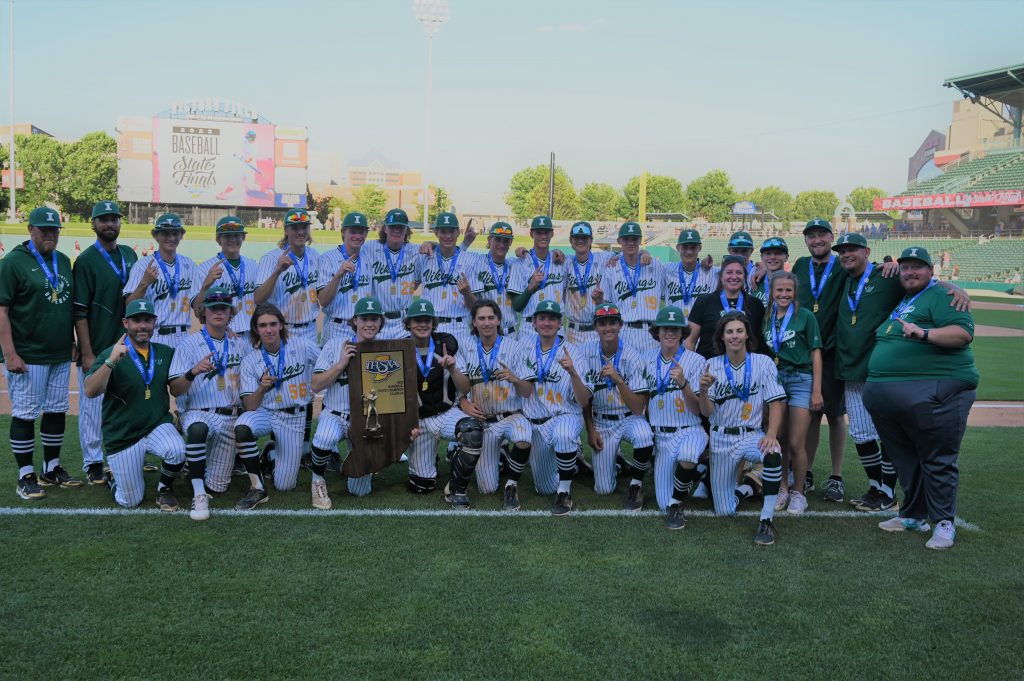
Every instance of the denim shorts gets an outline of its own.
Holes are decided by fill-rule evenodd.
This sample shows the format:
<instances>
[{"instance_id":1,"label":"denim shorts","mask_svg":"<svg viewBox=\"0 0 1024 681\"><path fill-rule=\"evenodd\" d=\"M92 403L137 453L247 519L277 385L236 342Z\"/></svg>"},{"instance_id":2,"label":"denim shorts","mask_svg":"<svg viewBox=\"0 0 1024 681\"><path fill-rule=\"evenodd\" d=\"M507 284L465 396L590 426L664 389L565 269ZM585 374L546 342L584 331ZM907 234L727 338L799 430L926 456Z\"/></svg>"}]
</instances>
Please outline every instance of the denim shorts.
<instances>
[{"instance_id":1,"label":"denim shorts","mask_svg":"<svg viewBox=\"0 0 1024 681\"><path fill-rule=\"evenodd\" d=\"M778 374L780 382L786 392L788 405L805 409L809 409L813 380L811 373L802 373L792 370L779 370Z\"/></svg>"}]
</instances>

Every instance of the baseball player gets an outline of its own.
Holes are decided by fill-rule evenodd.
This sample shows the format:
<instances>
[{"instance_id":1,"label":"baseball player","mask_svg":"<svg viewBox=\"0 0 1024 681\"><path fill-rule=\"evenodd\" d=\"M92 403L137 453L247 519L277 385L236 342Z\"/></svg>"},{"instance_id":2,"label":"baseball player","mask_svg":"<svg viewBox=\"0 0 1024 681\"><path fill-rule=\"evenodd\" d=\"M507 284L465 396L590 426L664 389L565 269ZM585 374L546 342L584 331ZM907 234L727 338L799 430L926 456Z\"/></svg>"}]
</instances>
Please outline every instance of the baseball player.
<instances>
[{"instance_id":1,"label":"baseball player","mask_svg":"<svg viewBox=\"0 0 1024 681\"><path fill-rule=\"evenodd\" d=\"M609 302L596 306L593 322L599 339L579 348L583 361L579 366L592 395L590 409L584 411L589 441L591 446L596 494L605 495L615 492L616 482L615 460L621 440L629 441L633 447L632 477L624 502L625 510L639 511L643 504L643 479L650 467L654 444L652 431L643 414L647 404L648 385L645 369L638 352L619 337L623 326L619 309Z\"/></svg>"},{"instance_id":2,"label":"baseball player","mask_svg":"<svg viewBox=\"0 0 1024 681\"><path fill-rule=\"evenodd\" d=\"M761 261L756 267L748 282L748 290L767 308L771 298L770 281L772 275L779 271L783 271L789 255L788 246L783 238L777 237L770 237L764 241L760 249Z\"/></svg>"},{"instance_id":3,"label":"baseball player","mask_svg":"<svg viewBox=\"0 0 1024 681\"><path fill-rule=\"evenodd\" d=\"M438 246L431 255L419 255L422 280L422 297L431 303L437 314L438 331L453 335L460 345L468 344L470 335L469 330L468 309L461 290L471 288L466 273L474 257L456 245L460 232L458 219L453 213L443 212L437 215L434 225L434 230L438 240Z\"/></svg>"},{"instance_id":4,"label":"baseball player","mask_svg":"<svg viewBox=\"0 0 1024 681\"><path fill-rule=\"evenodd\" d=\"M369 221L363 213L349 212L342 220L342 243L335 248L327 250L319 256L318 299L324 313L322 340L324 344L336 337L347 339L351 337L352 330L349 323L358 299L371 295L372 285L370 266L362 250L368 233Z\"/></svg>"},{"instance_id":5,"label":"baseball player","mask_svg":"<svg viewBox=\"0 0 1024 681\"><path fill-rule=\"evenodd\" d=\"M173 213L165 213L157 217L151 234L158 245L157 251L138 260L132 267L124 292L127 304L144 298L152 302L158 322L155 339L161 344L175 348L186 339L192 323L191 297L196 283L196 266L191 258L177 253L178 247L185 233L180 217Z\"/></svg>"},{"instance_id":6,"label":"baseball player","mask_svg":"<svg viewBox=\"0 0 1024 681\"><path fill-rule=\"evenodd\" d=\"M384 307L385 326L377 337L383 340L403 338L407 335L402 322L402 316L405 310L414 300L422 279L422 263L417 245L409 243L410 229L406 212L401 209L392 209L386 214L378 240L367 242L363 248L365 258L370 267L373 285L373 294Z\"/></svg>"},{"instance_id":7,"label":"baseball player","mask_svg":"<svg viewBox=\"0 0 1024 681\"><path fill-rule=\"evenodd\" d=\"M470 311L472 343L460 347L450 372L457 389L464 397L460 401L460 407L464 413L485 422L481 455L475 469L478 490L486 495L498 488L500 454L503 441L512 443L505 468L507 479L503 493L503 510L516 511L521 507L518 495L518 482L531 460L531 423L521 412L523 399L533 393L533 384L523 378L527 373L522 363L525 353L514 336L502 334L503 323L501 306L496 301L483 299L476 302ZM550 494L556 487L554 470L549 470L543 480L535 468L534 479L539 493Z\"/></svg>"},{"instance_id":8,"label":"baseball player","mask_svg":"<svg viewBox=\"0 0 1024 681\"><path fill-rule=\"evenodd\" d=\"M250 323L249 339L254 350L242 360L240 397L246 410L236 421L235 434L239 455L249 475L252 487L236 506L236 510L251 510L268 499L268 493L264 488L256 446L256 439L273 432L276 443L276 461L273 474L275 488L280 491L291 490L296 484L302 449L305 413L311 399L310 377L319 354L319 346L303 338L291 338L283 313L272 304L261 304L256 307Z\"/></svg>"},{"instance_id":9,"label":"baseball player","mask_svg":"<svg viewBox=\"0 0 1024 681\"><path fill-rule=\"evenodd\" d=\"M568 260L566 267L566 282L563 297L566 308L567 326L566 339L579 348L598 340L598 335L594 327L594 318L595 304L591 294L599 285L612 253L606 251L592 252L593 231L590 223L581 220L570 227L570 240L574 253Z\"/></svg>"},{"instance_id":10,"label":"baseball player","mask_svg":"<svg viewBox=\"0 0 1024 681\"><path fill-rule=\"evenodd\" d=\"M512 265L507 258L508 252L513 240L513 229L508 223L499 221L494 223L489 230L487 240L488 249L487 253L472 259L466 268L469 289L468 293L461 289L466 305L471 309L479 300L492 300L498 304L503 325L501 332L506 337L516 335L516 313L512 303L512 296L508 289L510 281Z\"/></svg>"},{"instance_id":11,"label":"baseball player","mask_svg":"<svg viewBox=\"0 0 1024 681\"><path fill-rule=\"evenodd\" d=\"M592 393L577 371L576 366L583 366L583 359L575 346L563 340L559 333L562 326L562 313L560 305L552 300L545 300L536 306L533 317L535 334L533 343L523 344L525 380L535 382L535 391L524 399L523 412L533 426L533 442L532 463L535 481L540 491L552 477L553 468L557 467L557 479L556 497L551 513L556 516L566 515L572 511L571 484L577 470L577 454L584 425L581 411L589 405Z\"/></svg>"},{"instance_id":12,"label":"baseball player","mask_svg":"<svg viewBox=\"0 0 1024 681\"><path fill-rule=\"evenodd\" d=\"M46 497L42 486L81 487L83 483L66 472L59 464L65 426L73 342L72 268L69 258L57 250L61 225L58 212L43 206L32 211L29 218L29 239L15 247L3 259L0 269L0 345L12 408L9 436L11 449L18 467L17 495L26 500ZM35 442L35 420L41 416L40 430L44 461L41 475L37 477L33 462Z\"/></svg>"},{"instance_id":13,"label":"baseball player","mask_svg":"<svg viewBox=\"0 0 1024 681\"><path fill-rule=\"evenodd\" d=\"M112 201L99 201L93 206L91 218L93 230L97 237L96 242L84 250L76 259L73 266L74 286L74 321L80 356L77 384L82 387L99 351L114 344L124 331L121 321L124 317L125 304L122 292L128 280L130 270L138 258L132 248L117 244L121 226L121 215L118 204ZM102 399L88 398L80 388L79 395L79 435L84 468L89 484L104 485L101 419Z\"/></svg>"},{"instance_id":14,"label":"baseball player","mask_svg":"<svg viewBox=\"0 0 1024 681\"><path fill-rule=\"evenodd\" d=\"M651 332L660 345L659 349L642 358L649 389L648 413L655 440L655 464L654 477L657 501L660 508L666 512L666 526L673 530L684 529L686 520L681 504L699 482L698 460L708 444L708 437L701 425L698 399L699 383L705 360L695 352L689 351L682 345L686 322L683 310L675 306L668 306L659 311Z\"/></svg>"},{"instance_id":15,"label":"baseball player","mask_svg":"<svg viewBox=\"0 0 1024 681\"><path fill-rule=\"evenodd\" d=\"M749 317L735 310L724 315L717 323L714 336L714 344L718 354L707 362L700 380L699 403L702 414L711 422L711 477L716 515L733 515L738 505L735 472L741 460L763 464L764 497L759 524L754 540L758 545L772 545L778 536L772 520L781 479L781 448L776 437L783 418L785 393L778 380L774 363L768 356L753 353L755 335ZM769 406L767 431L761 430L764 404Z\"/></svg>"},{"instance_id":16,"label":"baseball player","mask_svg":"<svg viewBox=\"0 0 1024 681\"><path fill-rule=\"evenodd\" d=\"M685 342L687 349L696 351L706 358L714 357L713 336L718 320L730 311L742 311L749 317L753 328L761 329L764 313L764 307L757 298L744 291L746 279L744 262L740 256L729 255L724 258L720 269L718 286L711 294L699 297L689 314L689 335ZM752 340L756 347L760 347L760 336Z\"/></svg>"},{"instance_id":17,"label":"baseball player","mask_svg":"<svg viewBox=\"0 0 1024 681\"><path fill-rule=\"evenodd\" d=\"M255 260L241 255L240 250L247 234L243 223L237 216L229 215L218 220L215 232L215 238L222 251L197 266L196 279L201 282L193 300L193 308L197 316L201 316L208 291L215 286L225 288L232 292L235 308L229 327L232 332L243 335L248 332L251 316L255 308L255 295L259 266Z\"/></svg>"},{"instance_id":18,"label":"baseball player","mask_svg":"<svg viewBox=\"0 0 1024 681\"><path fill-rule=\"evenodd\" d=\"M209 497L206 486L216 493L227 491L235 459L235 422L241 411L239 396L241 361L250 349L244 338L231 338L228 332L238 308L231 289L215 286L206 291L200 316L203 326L178 347L171 363L169 375L171 394L177 398L181 426L185 432L186 458L193 491L193 501L190 515L193 520L206 520L209 516Z\"/></svg>"},{"instance_id":19,"label":"baseball player","mask_svg":"<svg viewBox=\"0 0 1024 681\"><path fill-rule=\"evenodd\" d=\"M522 342L530 344L534 343L536 335L532 322L534 311L541 302L554 301L560 309L566 276L566 262L557 262L549 248L553 234L553 227L549 216L536 216L531 222L530 235L535 246L527 252L528 257L520 259L513 264L509 290L513 297L513 308L522 315L517 338Z\"/></svg>"},{"instance_id":20,"label":"baseball player","mask_svg":"<svg viewBox=\"0 0 1024 681\"><path fill-rule=\"evenodd\" d=\"M126 508L137 507L145 497L144 462L147 453L162 458L156 502L162 512L174 512L180 508L172 486L185 461L185 444L171 421L168 377L174 351L170 346L152 342L158 321L154 313L156 305L144 297L127 303L123 323L126 332L116 343L98 354L83 389L90 398L102 397L102 420L103 444L112 478L110 484L115 503Z\"/></svg>"},{"instance_id":21,"label":"baseball player","mask_svg":"<svg viewBox=\"0 0 1024 681\"><path fill-rule=\"evenodd\" d=\"M696 230L688 229L681 231L676 243L676 249L681 261L674 265L663 264L662 271L664 278L663 289L665 304L679 306L688 318L690 312L697 299L712 292L717 287L718 268L710 266L706 267L701 263L699 254L702 248L701 234Z\"/></svg>"},{"instance_id":22,"label":"baseball player","mask_svg":"<svg viewBox=\"0 0 1024 681\"><path fill-rule=\"evenodd\" d=\"M663 293L662 287L664 280L661 263L656 260L645 266L640 260L640 244L642 233L639 223L626 221L619 229L618 241L622 249L622 256L615 265L607 269L599 285L592 294L596 303L607 302L614 304L621 312L624 325L622 332L622 340L641 354L649 354L656 346L647 329L655 319Z\"/></svg>"},{"instance_id":23,"label":"baseball player","mask_svg":"<svg viewBox=\"0 0 1024 681\"><path fill-rule=\"evenodd\" d=\"M727 254L742 259L745 270L745 290L750 291L747 287L755 271L755 265L751 261L754 245L752 236L747 232L743 231L739 231L732 234L727 245Z\"/></svg>"},{"instance_id":24,"label":"baseball player","mask_svg":"<svg viewBox=\"0 0 1024 681\"><path fill-rule=\"evenodd\" d=\"M384 324L381 301L373 297L363 297L353 306L353 315L349 321L349 329L353 334L347 338L337 335L326 342L316 361L311 382L314 393L325 390L324 403L312 445L311 484L312 506L324 510L330 509L332 504L326 485L325 474L328 463L338 449L339 443L346 439L351 421L351 410L347 369L352 359L356 355L358 342L375 340ZM355 496L367 496L371 491L372 473L358 478L348 478L347 485L348 491Z\"/></svg>"}]
</instances>

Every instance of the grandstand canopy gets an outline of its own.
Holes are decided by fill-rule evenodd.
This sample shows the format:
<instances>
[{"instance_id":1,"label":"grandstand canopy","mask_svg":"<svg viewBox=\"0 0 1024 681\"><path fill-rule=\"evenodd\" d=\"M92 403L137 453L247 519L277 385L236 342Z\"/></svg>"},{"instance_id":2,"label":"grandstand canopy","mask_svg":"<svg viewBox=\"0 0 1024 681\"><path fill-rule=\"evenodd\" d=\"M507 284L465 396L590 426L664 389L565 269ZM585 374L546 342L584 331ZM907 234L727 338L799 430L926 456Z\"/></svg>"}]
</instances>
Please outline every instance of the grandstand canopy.
<instances>
[{"instance_id":1,"label":"grandstand canopy","mask_svg":"<svg viewBox=\"0 0 1024 681\"><path fill-rule=\"evenodd\" d=\"M859 221L867 220L870 221L891 221L893 220L892 216L885 212L877 211L859 211L855 213L855 219Z\"/></svg>"},{"instance_id":2,"label":"grandstand canopy","mask_svg":"<svg viewBox=\"0 0 1024 681\"><path fill-rule=\"evenodd\" d=\"M944 82L944 87L953 87L975 102L982 97L1015 107L1019 109L1024 109L1024 64L1007 67L948 79Z\"/></svg>"}]
</instances>

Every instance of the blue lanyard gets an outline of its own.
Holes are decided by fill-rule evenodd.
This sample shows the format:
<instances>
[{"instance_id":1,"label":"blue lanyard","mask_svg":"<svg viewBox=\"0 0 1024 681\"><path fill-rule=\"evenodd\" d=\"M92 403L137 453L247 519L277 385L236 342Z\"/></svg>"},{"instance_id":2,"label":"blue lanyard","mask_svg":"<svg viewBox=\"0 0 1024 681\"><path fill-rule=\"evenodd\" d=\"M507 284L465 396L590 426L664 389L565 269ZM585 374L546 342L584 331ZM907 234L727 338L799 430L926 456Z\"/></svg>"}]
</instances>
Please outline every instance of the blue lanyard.
<instances>
[{"instance_id":1,"label":"blue lanyard","mask_svg":"<svg viewBox=\"0 0 1024 681\"><path fill-rule=\"evenodd\" d=\"M204 326L201 330L202 335L211 354L218 375L223 376L228 366L230 342L226 333L222 343L222 353L218 355L215 344Z\"/></svg>"},{"instance_id":2,"label":"blue lanyard","mask_svg":"<svg viewBox=\"0 0 1024 681\"><path fill-rule=\"evenodd\" d=\"M890 315L890 320L893 321L897 320L916 300L919 297L935 284L935 280L933 278L925 288L908 300L906 296Z\"/></svg>"},{"instance_id":3,"label":"blue lanyard","mask_svg":"<svg viewBox=\"0 0 1024 681\"><path fill-rule=\"evenodd\" d=\"M449 267L444 279L444 284L452 284L451 277L453 273L460 255L460 249L457 245L453 255L451 258ZM436 259L439 272L443 270L443 265L442 256L439 249L436 250Z\"/></svg>"},{"instance_id":4,"label":"blue lanyard","mask_svg":"<svg viewBox=\"0 0 1024 681\"><path fill-rule=\"evenodd\" d=\"M581 277L578 260L575 256L572 260L574 270L577 280L578 290L580 294L585 294L589 284L589 279L593 262L593 256L590 255L587 261L585 271Z\"/></svg>"},{"instance_id":5,"label":"blue lanyard","mask_svg":"<svg viewBox=\"0 0 1024 681\"><path fill-rule=\"evenodd\" d=\"M244 296L245 270L244 258L239 257L239 275L236 276L234 269L221 252L216 255L224 263L224 268L227 272L234 288L236 292L236 296L240 299Z\"/></svg>"},{"instance_id":6,"label":"blue lanyard","mask_svg":"<svg viewBox=\"0 0 1024 681\"><path fill-rule=\"evenodd\" d=\"M177 255L175 255L174 264L174 274L172 278L159 253L152 257L157 262L168 287L169 297L174 299L177 295L180 279L180 263Z\"/></svg>"},{"instance_id":7,"label":"blue lanyard","mask_svg":"<svg viewBox=\"0 0 1024 681\"><path fill-rule=\"evenodd\" d=\"M742 401L747 402L750 396L751 381L752 375L752 368L751 355L747 353L745 361L743 382L742 387L736 384L730 361L727 355L722 355L723 365L727 380L734 392Z\"/></svg>"},{"instance_id":8,"label":"blue lanyard","mask_svg":"<svg viewBox=\"0 0 1024 681\"><path fill-rule=\"evenodd\" d=\"M771 315L772 343L775 354L778 355L784 334L794 313L794 306L791 304L788 308L783 318L781 325L777 324L777 303L773 303Z\"/></svg>"},{"instance_id":9,"label":"blue lanyard","mask_svg":"<svg viewBox=\"0 0 1024 681\"><path fill-rule=\"evenodd\" d=\"M361 250L360 253L355 256L355 271L348 276L352 278L352 290L356 291L360 285L361 261ZM348 254L344 244L339 244L338 249L344 261L353 259Z\"/></svg>"},{"instance_id":10,"label":"blue lanyard","mask_svg":"<svg viewBox=\"0 0 1024 681\"><path fill-rule=\"evenodd\" d=\"M690 306L698 277L699 263L694 269L689 279L689 282L687 282L682 262L679 262L678 271L682 299L685 305Z\"/></svg>"},{"instance_id":11,"label":"blue lanyard","mask_svg":"<svg viewBox=\"0 0 1024 681\"><path fill-rule=\"evenodd\" d=\"M417 364L425 382L431 370L434 356L435 344L433 336L430 336L428 350L422 360L421 360L419 351L415 352Z\"/></svg>"},{"instance_id":12,"label":"blue lanyard","mask_svg":"<svg viewBox=\"0 0 1024 681\"><path fill-rule=\"evenodd\" d=\"M476 340L478 357L483 381L486 383L490 381L490 377L496 364L503 337L499 334L490 353L491 361L488 365L486 358L486 354L483 349L481 341L478 336Z\"/></svg>"},{"instance_id":13,"label":"blue lanyard","mask_svg":"<svg viewBox=\"0 0 1024 681\"><path fill-rule=\"evenodd\" d=\"M620 260L620 264L622 271L624 280L628 288L631 295L635 297L638 289L641 265L638 260L636 267L633 270L633 274L631 277L629 273L629 269L623 256Z\"/></svg>"},{"instance_id":14,"label":"blue lanyard","mask_svg":"<svg viewBox=\"0 0 1024 681\"><path fill-rule=\"evenodd\" d=\"M390 247L385 246L383 250L386 262L392 282L396 282L406 252L404 246L399 250L398 255L397 262L392 259Z\"/></svg>"},{"instance_id":15,"label":"blue lanyard","mask_svg":"<svg viewBox=\"0 0 1024 681\"><path fill-rule=\"evenodd\" d=\"M95 243L96 250L100 252L103 257L108 263L117 275L122 285L126 284L128 275L128 269L122 252L115 245L115 248L120 256L121 262L121 268L119 269L107 251L102 246L98 238Z\"/></svg>"},{"instance_id":16,"label":"blue lanyard","mask_svg":"<svg viewBox=\"0 0 1024 681\"><path fill-rule=\"evenodd\" d=\"M765 274L763 288L764 286L764 302L767 303L771 299L770 290L770 275L766 272Z\"/></svg>"},{"instance_id":17,"label":"blue lanyard","mask_svg":"<svg viewBox=\"0 0 1024 681\"><path fill-rule=\"evenodd\" d=\"M538 336L536 340L535 349L535 356L537 364L537 379L539 383L544 383L560 346L560 340L557 335L546 360L543 359L543 356L540 337Z\"/></svg>"},{"instance_id":18,"label":"blue lanyard","mask_svg":"<svg viewBox=\"0 0 1024 681\"><path fill-rule=\"evenodd\" d=\"M616 352L612 358L612 364L617 373L618 372L624 348L624 344L622 340L620 340ZM605 381L608 388L611 391L614 387L614 383L611 377L605 377ZM600 341L598 341L598 349L602 356L602 360L606 359L600 349Z\"/></svg>"},{"instance_id":19,"label":"blue lanyard","mask_svg":"<svg viewBox=\"0 0 1024 681\"><path fill-rule=\"evenodd\" d=\"M52 253L52 272L31 240L28 240L28 248L38 262L51 286L53 296L56 296L59 284L59 276L57 254L56 248Z\"/></svg>"},{"instance_id":20,"label":"blue lanyard","mask_svg":"<svg viewBox=\"0 0 1024 681\"><path fill-rule=\"evenodd\" d=\"M275 374L274 368L269 355L261 343L260 349L265 366L272 377L275 378L275 388L280 388L284 371L286 352L286 344L282 343L279 349L278 355L277 370Z\"/></svg>"},{"instance_id":21,"label":"blue lanyard","mask_svg":"<svg viewBox=\"0 0 1024 681\"><path fill-rule=\"evenodd\" d=\"M549 251L544 262L544 275L540 287L542 290L547 284L548 276L552 259L551 251ZM533 262L534 270L540 267L540 262L535 253L535 249L530 249L529 253Z\"/></svg>"},{"instance_id":22,"label":"blue lanyard","mask_svg":"<svg viewBox=\"0 0 1024 681\"><path fill-rule=\"evenodd\" d=\"M720 293L720 298L723 310L727 311L727 312L733 309L729 304L727 297L723 289ZM744 307L744 295L742 291L738 293L737 303L735 309L741 312L745 312Z\"/></svg>"},{"instance_id":23,"label":"blue lanyard","mask_svg":"<svg viewBox=\"0 0 1024 681\"><path fill-rule=\"evenodd\" d=\"M502 294L504 291L508 281L509 275L509 266L507 261L502 263L502 273L503 277L499 277L495 264L490 253L488 253L486 260L493 279L495 283L495 287L498 294Z\"/></svg>"},{"instance_id":24,"label":"blue lanyard","mask_svg":"<svg viewBox=\"0 0 1024 681\"><path fill-rule=\"evenodd\" d=\"M657 393L662 394L666 392L670 378L669 378L673 363L680 363L686 351L685 347L681 346L679 350L676 354L673 362L669 362L666 371L662 374L659 367L658 374ZM659 355L659 362L664 360Z\"/></svg>"},{"instance_id":25,"label":"blue lanyard","mask_svg":"<svg viewBox=\"0 0 1024 681\"><path fill-rule=\"evenodd\" d=\"M831 255L821 277L820 281L816 281L813 259L809 259L808 263L809 269L809 278L811 294L816 302L821 295L824 287L836 260L836 256Z\"/></svg>"},{"instance_id":26,"label":"blue lanyard","mask_svg":"<svg viewBox=\"0 0 1024 681\"><path fill-rule=\"evenodd\" d=\"M144 367L139 355L131 342L126 339L124 344L128 347L128 352L133 362L141 375L147 390L152 382L155 374L155 347L151 344L149 348L148 366Z\"/></svg>"},{"instance_id":27,"label":"blue lanyard","mask_svg":"<svg viewBox=\"0 0 1024 681\"><path fill-rule=\"evenodd\" d=\"M873 263L868 263L867 266L858 283L854 298L851 298L847 293L847 302L852 312L855 313L859 305L862 296L863 290L872 272L874 267Z\"/></svg>"},{"instance_id":28,"label":"blue lanyard","mask_svg":"<svg viewBox=\"0 0 1024 681\"><path fill-rule=\"evenodd\" d=\"M300 279L304 289L308 287L308 254L305 250L302 259L302 267L300 267L298 257L289 250L288 254L293 263L293 266Z\"/></svg>"}]
</instances>

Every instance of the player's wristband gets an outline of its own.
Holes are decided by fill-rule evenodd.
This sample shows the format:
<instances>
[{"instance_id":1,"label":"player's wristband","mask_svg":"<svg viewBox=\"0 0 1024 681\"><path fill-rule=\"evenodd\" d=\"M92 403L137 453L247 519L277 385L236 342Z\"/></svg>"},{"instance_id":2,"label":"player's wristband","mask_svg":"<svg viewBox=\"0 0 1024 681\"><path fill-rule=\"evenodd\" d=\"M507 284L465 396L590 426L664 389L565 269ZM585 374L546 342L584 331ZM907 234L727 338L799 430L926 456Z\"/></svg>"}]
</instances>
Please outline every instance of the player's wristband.
<instances>
[{"instance_id":1,"label":"player's wristband","mask_svg":"<svg viewBox=\"0 0 1024 681\"><path fill-rule=\"evenodd\" d=\"M928 342L929 336L929 329L923 329L923 335L922 339L924 342Z\"/></svg>"},{"instance_id":2,"label":"player's wristband","mask_svg":"<svg viewBox=\"0 0 1024 681\"><path fill-rule=\"evenodd\" d=\"M116 367L116 363L111 362L108 358L107 360L103 361L105 365L112 370Z\"/></svg>"},{"instance_id":3,"label":"player's wristband","mask_svg":"<svg viewBox=\"0 0 1024 681\"><path fill-rule=\"evenodd\" d=\"M195 377L191 369L184 374L184 378L188 381L190 382L194 381Z\"/></svg>"}]
</instances>

